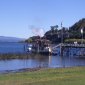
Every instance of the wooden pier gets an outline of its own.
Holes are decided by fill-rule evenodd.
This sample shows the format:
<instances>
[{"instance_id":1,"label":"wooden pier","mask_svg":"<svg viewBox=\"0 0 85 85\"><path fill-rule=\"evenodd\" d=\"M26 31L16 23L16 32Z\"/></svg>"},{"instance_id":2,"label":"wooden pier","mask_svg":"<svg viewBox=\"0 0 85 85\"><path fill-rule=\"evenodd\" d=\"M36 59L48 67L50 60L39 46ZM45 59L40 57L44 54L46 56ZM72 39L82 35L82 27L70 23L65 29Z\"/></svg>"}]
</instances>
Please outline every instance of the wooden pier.
<instances>
[{"instance_id":1,"label":"wooden pier","mask_svg":"<svg viewBox=\"0 0 85 85\"><path fill-rule=\"evenodd\" d=\"M75 49L76 52L78 48L80 53L79 55L84 57L85 53L84 50L85 52L85 44L67 44L61 43L57 45L52 48L52 50L55 50L56 48L60 48L60 56L62 56L63 58L64 54L65 53L69 54L70 57L70 52L72 48L76 48ZM74 54L77 55L77 52Z\"/></svg>"}]
</instances>

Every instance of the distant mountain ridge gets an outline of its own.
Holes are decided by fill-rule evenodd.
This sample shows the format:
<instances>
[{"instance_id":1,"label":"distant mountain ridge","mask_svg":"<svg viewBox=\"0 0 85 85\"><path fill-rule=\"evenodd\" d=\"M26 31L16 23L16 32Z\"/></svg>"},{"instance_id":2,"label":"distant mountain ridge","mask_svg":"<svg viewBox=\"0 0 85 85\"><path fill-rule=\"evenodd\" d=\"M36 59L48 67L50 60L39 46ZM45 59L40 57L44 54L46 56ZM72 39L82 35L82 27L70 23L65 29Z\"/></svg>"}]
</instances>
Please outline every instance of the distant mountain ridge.
<instances>
[{"instance_id":1,"label":"distant mountain ridge","mask_svg":"<svg viewBox=\"0 0 85 85\"><path fill-rule=\"evenodd\" d=\"M26 40L23 38L10 37L6 36L0 36L0 42L18 42Z\"/></svg>"}]
</instances>

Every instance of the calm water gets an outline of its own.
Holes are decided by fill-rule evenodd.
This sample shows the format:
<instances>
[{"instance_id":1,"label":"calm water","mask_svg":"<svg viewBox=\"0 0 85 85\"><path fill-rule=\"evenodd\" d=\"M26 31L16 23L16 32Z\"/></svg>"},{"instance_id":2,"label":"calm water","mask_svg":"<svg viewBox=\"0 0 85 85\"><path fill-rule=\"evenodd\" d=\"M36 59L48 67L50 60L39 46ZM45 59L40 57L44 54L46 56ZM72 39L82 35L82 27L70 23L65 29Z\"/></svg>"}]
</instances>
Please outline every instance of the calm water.
<instances>
[{"instance_id":1,"label":"calm water","mask_svg":"<svg viewBox=\"0 0 85 85\"><path fill-rule=\"evenodd\" d=\"M26 52L26 48L25 48L27 44L25 43L17 43L13 42L15 43L11 42L13 43L9 42L1 42L0 45L0 53L25 53Z\"/></svg>"},{"instance_id":2,"label":"calm water","mask_svg":"<svg viewBox=\"0 0 85 85\"><path fill-rule=\"evenodd\" d=\"M76 53L77 55L80 51L78 48L77 51L75 49L71 49L70 54L70 55L69 57L67 52L65 56L64 54L64 57L60 57L60 55L53 56L49 56L35 55L36 54L32 55L31 54L23 55L24 56L28 56L28 59L19 59L5 60L0 60L0 72L3 72L13 70L17 70L27 68L34 68L39 67L52 68L65 67L80 66L85 66L85 59L81 59L77 57L74 57L74 55L71 55ZM11 53L9 52L13 53L17 53L17 52L21 53L25 53L26 51L26 49L24 49L24 46L28 44L22 43L7 43L9 44L5 43L0 43L0 53ZM58 50L59 52L59 49Z\"/></svg>"},{"instance_id":3,"label":"calm water","mask_svg":"<svg viewBox=\"0 0 85 85\"><path fill-rule=\"evenodd\" d=\"M49 67L50 68L65 67L80 66L85 66L85 59L82 59L70 57L65 57L63 58L59 56L44 56L36 55L34 56L29 56L29 58L27 59L19 59L5 60L0 60L0 72L10 71L11 70L17 70L27 68L44 67L47 68Z\"/></svg>"}]
</instances>

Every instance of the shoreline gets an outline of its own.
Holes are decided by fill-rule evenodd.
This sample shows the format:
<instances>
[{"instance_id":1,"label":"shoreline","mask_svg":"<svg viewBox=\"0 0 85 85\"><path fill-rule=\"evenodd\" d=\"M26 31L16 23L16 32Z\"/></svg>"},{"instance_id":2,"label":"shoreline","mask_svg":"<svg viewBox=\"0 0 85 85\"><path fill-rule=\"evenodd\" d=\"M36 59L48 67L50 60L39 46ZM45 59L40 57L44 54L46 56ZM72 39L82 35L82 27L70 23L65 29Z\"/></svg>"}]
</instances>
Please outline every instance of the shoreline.
<instances>
[{"instance_id":1,"label":"shoreline","mask_svg":"<svg viewBox=\"0 0 85 85\"><path fill-rule=\"evenodd\" d=\"M2 53L4 54L0 54L0 60L4 60L17 59L27 59L34 54L28 53Z\"/></svg>"},{"instance_id":2,"label":"shoreline","mask_svg":"<svg viewBox=\"0 0 85 85\"><path fill-rule=\"evenodd\" d=\"M2 74L6 74L17 73L30 72L35 72L40 70L53 69L67 69L71 68L69 69L74 68L80 68L84 67L85 69L85 66L72 66L70 67L57 67L53 68L47 67L48 68L43 67L39 67L31 68L26 68L14 70L5 70L4 72L0 72L0 76Z\"/></svg>"},{"instance_id":3,"label":"shoreline","mask_svg":"<svg viewBox=\"0 0 85 85\"><path fill-rule=\"evenodd\" d=\"M29 72L33 72L43 69L48 69L48 68L40 67L37 67L33 68L26 68L14 70L10 70L0 71L0 74L5 74L16 73ZM49 68L49 69L50 69L51 68Z\"/></svg>"}]
</instances>

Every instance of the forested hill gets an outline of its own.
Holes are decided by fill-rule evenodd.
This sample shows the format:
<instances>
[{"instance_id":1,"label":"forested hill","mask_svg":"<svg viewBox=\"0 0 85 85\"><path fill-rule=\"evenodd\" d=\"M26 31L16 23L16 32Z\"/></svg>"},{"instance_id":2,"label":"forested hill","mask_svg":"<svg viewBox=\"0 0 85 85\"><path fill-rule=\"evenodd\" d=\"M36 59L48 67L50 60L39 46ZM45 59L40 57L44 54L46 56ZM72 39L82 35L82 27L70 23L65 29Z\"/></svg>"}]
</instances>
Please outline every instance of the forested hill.
<instances>
[{"instance_id":1,"label":"forested hill","mask_svg":"<svg viewBox=\"0 0 85 85\"><path fill-rule=\"evenodd\" d=\"M81 30L83 27L83 38L85 38L85 18L82 19L75 23L70 27L62 27L62 29L58 29L61 28L57 26L59 25L51 26L51 29L45 33L43 37L48 40L49 40L53 43L60 43L62 39L63 36L63 42L65 42L65 40L69 40L72 39L70 40L74 39L81 39L82 37ZM35 40L36 38L36 36L32 36L34 37L30 37L30 38L26 40L27 42L31 41L31 42ZM80 41L81 41L82 40L80 40Z\"/></svg>"},{"instance_id":2,"label":"forested hill","mask_svg":"<svg viewBox=\"0 0 85 85\"><path fill-rule=\"evenodd\" d=\"M82 19L77 22L72 26L69 28L69 34L70 38L81 38L82 34L81 36L81 30L83 27L84 34L83 35L85 39L85 18L84 18Z\"/></svg>"},{"instance_id":3,"label":"forested hill","mask_svg":"<svg viewBox=\"0 0 85 85\"><path fill-rule=\"evenodd\" d=\"M85 18L84 18L82 19L77 22L72 26L68 29L71 31L80 31L82 27L83 28L84 28L85 31Z\"/></svg>"}]
</instances>

